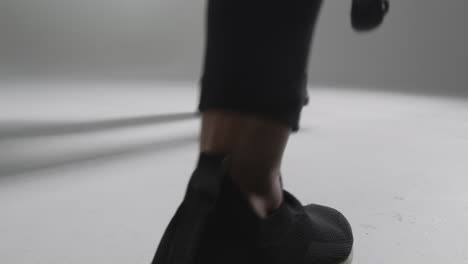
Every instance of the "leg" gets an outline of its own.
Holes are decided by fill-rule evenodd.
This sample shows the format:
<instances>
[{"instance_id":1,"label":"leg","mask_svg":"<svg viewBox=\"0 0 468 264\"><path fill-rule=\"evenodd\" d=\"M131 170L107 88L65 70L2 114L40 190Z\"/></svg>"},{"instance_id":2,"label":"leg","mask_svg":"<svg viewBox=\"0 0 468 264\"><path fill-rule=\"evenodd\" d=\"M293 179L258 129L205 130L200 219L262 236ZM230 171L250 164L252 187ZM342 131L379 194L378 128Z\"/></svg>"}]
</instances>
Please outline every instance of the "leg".
<instances>
[{"instance_id":1,"label":"leg","mask_svg":"<svg viewBox=\"0 0 468 264\"><path fill-rule=\"evenodd\" d=\"M338 211L318 205L304 206L288 192L282 190L280 179L281 162L290 134L299 130L299 117L305 100L306 66L313 30L322 2L318 0L290 1L285 4L278 1L210 0L208 11L208 35L201 95L199 109L202 113L202 129L201 150L207 152L227 152L230 158L221 189L197 252L196 263L339 263L348 258L352 244L352 235L347 221Z\"/></svg>"},{"instance_id":2,"label":"leg","mask_svg":"<svg viewBox=\"0 0 468 264\"><path fill-rule=\"evenodd\" d=\"M282 200L282 189L279 180L281 159L290 133L288 126L279 124L266 118L252 114L239 114L232 112L209 111L203 114L202 121L202 129L201 148L202 152L222 152L231 154L230 170L231 174L237 182L250 198L252 205L260 216L266 217L269 213L278 208Z\"/></svg>"},{"instance_id":3,"label":"leg","mask_svg":"<svg viewBox=\"0 0 468 264\"><path fill-rule=\"evenodd\" d=\"M305 263L339 263L330 260L341 260L348 256L347 248L351 241L345 219L332 210L318 206L303 207L294 197L282 189L280 178L281 160L290 134L299 130L299 119L305 96L306 68L310 42L314 26L322 0L302 0L286 2L259 0L208 0L208 23L206 53L199 110L202 114L202 122L200 144L200 161L187 189L186 197L166 231L167 235L155 257L153 264L220 263ZM210 153L223 153L230 157L225 172L216 169L222 157L206 159ZM217 182L218 177L223 181L218 191Z\"/></svg>"},{"instance_id":4,"label":"leg","mask_svg":"<svg viewBox=\"0 0 468 264\"><path fill-rule=\"evenodd\" d=\"M282 200L279 179L281 161L290 133L299 131L299 118L306 96L306 67L314 25L321 5L321 1L296 1L285 4L278 1L263 1L230 0L226 1L209 1L208 12L207 44L199 109L202 113L201 152L223 152L230 153L232 157L231 175L249 197L258 214L264 217L278 207Z\"/></svg>"}]
</instances>

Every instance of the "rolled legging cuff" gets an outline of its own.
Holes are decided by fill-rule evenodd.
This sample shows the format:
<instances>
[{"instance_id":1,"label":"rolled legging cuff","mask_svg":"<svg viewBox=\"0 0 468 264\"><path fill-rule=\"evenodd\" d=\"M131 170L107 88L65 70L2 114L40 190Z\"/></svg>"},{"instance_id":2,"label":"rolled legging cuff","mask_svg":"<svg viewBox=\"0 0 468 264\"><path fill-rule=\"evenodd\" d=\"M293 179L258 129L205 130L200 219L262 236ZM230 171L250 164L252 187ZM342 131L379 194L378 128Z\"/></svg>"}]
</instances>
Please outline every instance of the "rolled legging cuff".
<instances>
[{"instance_id":1,"label":"rolled legging cuff","mask_svg":"<svg viewBox=\"0 0 468 264\"><path fill-rule=\"evenodd\" d=\"M199 106L200 111L215 109L236 111L262 115L290 126L294 133L299 130L299 121L302 108L307 95L306 91L307 67L310 48L316 21L322 4L322 0L285 1L255 0L208 0L206 40L206 46L201 85L201 96Z\"/></svg>"},{"instance_id":2,"label":"rolled legging cuff","mask_svg":"<svg viewBox=\"0 0 468 264\"><path fill-rule=\"evenodd\" d=\"M299 130L300 117L306 95L306 89L307 77L305 75L291 81L279 81L276 79L268 82L268 78L250 78L246 76L232 80L222 80L218 78L211 78L205 75L201 81L201 90L198 111L203 112L209 110L221 110L260 115L290 127L293 133ZM260 84L259 80L263 80Z\"/></svg>"}]
</instances>

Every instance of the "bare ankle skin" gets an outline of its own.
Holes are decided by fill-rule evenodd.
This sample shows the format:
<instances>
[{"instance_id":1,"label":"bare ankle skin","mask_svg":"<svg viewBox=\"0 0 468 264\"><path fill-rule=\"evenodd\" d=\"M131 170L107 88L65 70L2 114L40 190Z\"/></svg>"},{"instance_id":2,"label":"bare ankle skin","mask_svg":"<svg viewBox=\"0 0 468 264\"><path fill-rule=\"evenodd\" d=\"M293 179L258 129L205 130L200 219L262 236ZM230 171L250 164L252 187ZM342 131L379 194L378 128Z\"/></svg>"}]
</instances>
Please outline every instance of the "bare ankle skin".
<instances>
[{"instance_id":1,"label":"bare ankle skin","mask_svg":"<svg viewBox=\"0 0 468 264\"><path fill-rule=\"evenodd\" d=\"M280 206L282 202L282 190L280 179L281 162L290 134L290 128L277 122L262 116L251 114L222 111L208 111L202 114L202 123L200 143L200 152L216 152L229 154L229 174L246 196L257 215L263 219Z\"/></svg>"}]
</instances>

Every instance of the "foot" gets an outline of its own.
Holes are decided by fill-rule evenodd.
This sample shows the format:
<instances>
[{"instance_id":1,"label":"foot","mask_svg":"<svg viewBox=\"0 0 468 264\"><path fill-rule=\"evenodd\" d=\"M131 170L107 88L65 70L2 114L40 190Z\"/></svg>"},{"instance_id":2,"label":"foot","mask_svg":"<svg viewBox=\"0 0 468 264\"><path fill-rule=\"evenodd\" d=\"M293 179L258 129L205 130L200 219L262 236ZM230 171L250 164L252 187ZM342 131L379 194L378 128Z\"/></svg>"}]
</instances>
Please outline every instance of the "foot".
<instances>
[{"instance_id":1,"label":"foot","mask_svg":"<svg viewBox=\"0 0 468 264\"><path fill-rule=\"evenodd\" d=\"M221 191L215 208L209 218L209 228L203 233L195 263L223 263L227 264L242 263L262 263L281 264L286 263L297 264L301 263L334 264L350 263L351 252L353 243L353 238L351 228L345 217L337 211L328 207L312 204L304 206L292 195L284 190L284 201L279 209L265 219L259 218L250 206L246 199L229 177L224 177Z\"/></svg>"}]
</instances>

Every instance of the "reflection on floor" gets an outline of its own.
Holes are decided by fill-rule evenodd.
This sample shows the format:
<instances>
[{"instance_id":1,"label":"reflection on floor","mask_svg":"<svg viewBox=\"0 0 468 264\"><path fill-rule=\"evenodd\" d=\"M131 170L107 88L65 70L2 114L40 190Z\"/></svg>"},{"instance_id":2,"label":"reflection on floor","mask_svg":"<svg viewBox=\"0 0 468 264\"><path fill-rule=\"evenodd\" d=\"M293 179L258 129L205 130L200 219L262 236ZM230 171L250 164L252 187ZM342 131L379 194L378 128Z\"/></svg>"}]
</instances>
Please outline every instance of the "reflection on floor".
<instances>
[{"instance_id":1,"label":"reflection on floor","mask_svg":"<svg viewBox=\"0 0 468 264\"><path fill-rule=\"evenodd\" d=\"M149 263L163 231L180 200L197 158L199 119L195 112L199 89L194 84L123 84L73 83L63 84L53 83L27 84L2 84L0 120L0 263L16 264L33 263L55 264L72 263ZM466 238L468 234L468 176L468 100L380 93L347 89L312 87L310 93L310 104L303 110L300 133L292 135L283 166L286 187L305 203L318 203L332 206L342 211L352 223L356 237L355 264L432 263L464 263L468 258Z\"/></svg>"}]
</instances>

